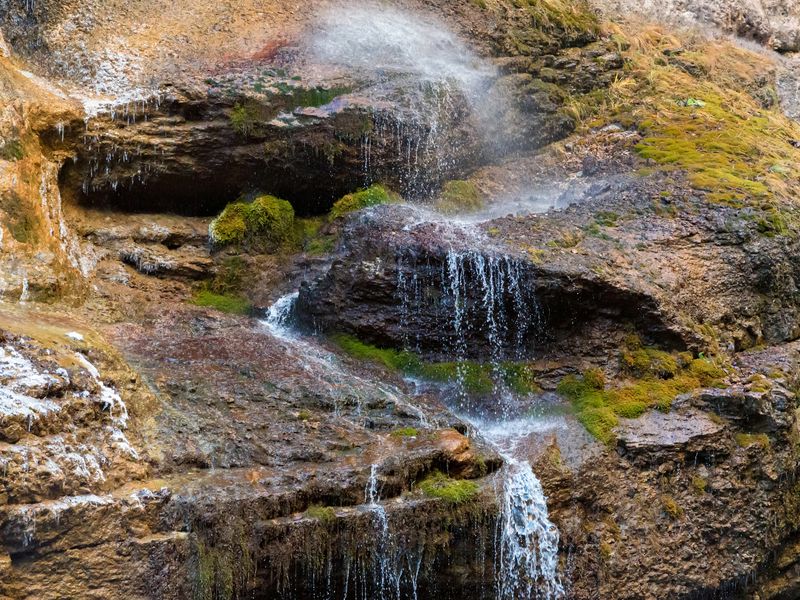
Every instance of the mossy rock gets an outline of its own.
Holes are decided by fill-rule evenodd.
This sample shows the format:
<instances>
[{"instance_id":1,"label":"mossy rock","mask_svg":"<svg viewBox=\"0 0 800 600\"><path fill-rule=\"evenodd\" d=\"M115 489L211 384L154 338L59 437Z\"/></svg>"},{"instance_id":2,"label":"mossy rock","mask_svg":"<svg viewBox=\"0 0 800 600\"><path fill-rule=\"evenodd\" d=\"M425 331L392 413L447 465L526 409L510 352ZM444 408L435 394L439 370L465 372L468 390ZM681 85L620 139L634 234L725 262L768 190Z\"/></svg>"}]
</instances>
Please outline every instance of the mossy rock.
<instances>
[{"instance_id":1,"label":"mossy rock","mask_svg":"<svg viewBox=\"0 0 800 600\"><path fill-rule=\"evenodd\" d=\"M474 183L464 180L454 180L446 182L443 187L442 191L435 205L436 210L444 214L452 215L453 214L477 212L483 208L485 200L483 195Z\"/></svg>"},{"instance_id":2,"label":"mossy rock","mask_svg":"<svg viewBox=\"0 0 800 600\"><path fill-rule=\"evenodd\" d=\"M331 209L329 216L331 220L339 219L352 212L375 206L400 201L400 196L381 185L376 184L368 188L345 196L336 202Z\"/></svg>"},{"instance_id":3,"label":"mossy rock","mask_svg":"<svg viewBox=\"0 0 800 600\"><path fill-rule=\"evenodd\" d=\"M467 480L457 480L447 476L440 472L436 471L431 474L419 484L420 489L429 497L440 499L451 505L460 505L472 500L478 495L479 487L475 482Z\"/></svg>"},{"instance_id":4,"label":"mossy rock","mask_svg":"<svg viewBox=\"0 0 800 600\"><path fill-rule=\"evenodd\" d=\"M423 361L421 357L409 351L390 348L380 348L363 342L352 336L342 334L333 336L333 340L344 352L357 359L380 364L391 370L429 381L443 383L458 383L465 393L478 395L489 395L502 386L520 395L535 393L541 391L534 379L534 372L527 363L506 362L499 365L486 364L469 361L428 363Z\"/></svg>"},{"instance_id":5,"label":"mossy rock","mask_svg":"<svg viewBox=\"0 0 800 600\"><path fill-rule=\"evenodd\" d=\"M329 506L313 505L306 510L305 515L306 517L317 520L324 525L328 525L336 521L336 514L335 509Z\"/></svg>"},{"instance_id":6,"label":"mossy rock","mask_svg":"<svg viewBox=\"0 0 800 600\"><path fill-rule=\"evenodd\" d=\"M249 314L252 310L252 305L246 297L234 294L220 294L207 289L202 289L196 293L192 299L192 303L198 306L212 308L221 312L244 315Z\"/></svg>"},{"instance_id":7,"label":"mossy rock","mask_svg":"<svg viewBox=\"0 0 800 600\"><path fill-rule=\"evenodd\" d=\"M717 384L725 375L724 371L706 358L691 359L683 354L673 354L652 348L637 347L639 338L635 338L636 343L631 343L621 352L621 361L626 374L634 379L627 379L616 387L607 388L604 376L598 369L590 369L581 377L567 376L558 384L557 391L572 403L576 417L593 436L603 443L609 444L615 441L614 429L619 423L619 418L637 418L650 409L669 410L674 399L679 395L702 387Z\"/></svg>"},{"instance_id":8,"label":"mossy rock","mask_svg":"<svg viewBox=\"0 0 800 600\"><path fill-rule=\"evenodd\" d=\"M217 248L234 245L247 247L259 251L273 251L291 238L294 232L294 210L289 202L268 195L258 197L251 202L239 201L229 204L211 224L209 233L212 244Z\"/></svg>"}]
</instances>

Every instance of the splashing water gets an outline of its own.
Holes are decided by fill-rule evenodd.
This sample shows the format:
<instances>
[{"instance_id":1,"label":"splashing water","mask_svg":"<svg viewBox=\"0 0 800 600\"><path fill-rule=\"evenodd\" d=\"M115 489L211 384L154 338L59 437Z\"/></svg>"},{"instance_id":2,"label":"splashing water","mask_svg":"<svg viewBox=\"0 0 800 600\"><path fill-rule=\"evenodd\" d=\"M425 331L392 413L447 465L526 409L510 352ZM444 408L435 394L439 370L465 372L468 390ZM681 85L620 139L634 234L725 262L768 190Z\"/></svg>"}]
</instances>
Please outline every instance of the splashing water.
<instances>
[{"instance_id":1,"label":"splashing water","mask_svg":"<svg viewBox=\"0 0 800 600\"><path fill-rule=\"evenodd\" d=\"M547 600L564 597L564 590L558 576L558 554L559 532L555 525L549 520L546 499L541 484L527 461L519 461L508 455L504 455L505 467L501 516L498 526L499 565L497 571L497 600L525 600L542 599Z\"/></svg>"},{"instance_id":2,"label":"splashing water","mask_svg":"<svg viewBox=\"0 0 800 600\"><path fill-rule=\"evenodd\" d=\"M361 82L363 86L359 93L369 95L378 107L382 100L391 110L375 110L371 129L364 134L361 143L365 183L373 182L373 154L380 146L383 156L395 152L399 178L405 190L412 195L431 193L435 189L426 176L443 177L453 170L466 151L464 147L455 148L449 134L469 119L471 129L486 140L502 137L488 134L502 118L507 101L492 87L499 74L493 65L479 57L432 15L421 15L369 2L339 6L321 15L310 44L311 55L318 61Z\"/></svg>"},{"instance_id":3,"label":"splashing water","mask_svg":"<svg viewBox=\"0 0 800 600\"><path fill-rule=\"evenodd\" d=\"M374 552L374 562L377 566L377 578L375 582L376 590L380 599L390 597L400 584L400 576L395 567L395 558L392 552L392 543L388 517L384 507L379 503L378 480L378 465L372 464L370 470L370 475L365 490L365 503L374 516L377 533Z\"/></svg>"},{"instance_id":4,"label":"splashing water","mask_svg":"<svg viewBox=\"0 0 800 600\"><path fill-rule=\"evenodd\" d=\"M278 299L273 305L269 307L267 317L264 322L271 332L277 337L285 338L293 336L291 327L294 316L295 305L299 295L299 291L286 295Z\"/></svg>"},{"instance_id":5,"label":"splashing water","mask_svg":"<svg viewBox=\"0 0 800 600\"><path fill-rule=\"evenodd\" d=\"M493 67L480 59L444 25L431 16L421 16L386 6L355 3L350 5L340 6L322 15L319 24L321 31L316 33L311 50L318 59L370 78L386 81L396 77L410 76L417 85L437 84L443 81L451 81L469 97L475 99L487 80L496 74Z\"/></svg>"},{"instance_id":6,"label":"splashing water","mask_svg":"<svg viewBox=\"0 0 800 600\"><path fill-rule=\"evenodd\" d=\"M489 360L498 370L502 360L521 357L530 338L543 329L541 311L523 263L507 255L450 248L437 274L428 260L418 261L414 257L398 256L398 289L404 326L427 308L423 306L429 296L424 289L438 286L439 293L434 295L443 319L449 322L451 334L451 351L460 362L466 359L468 348L476 337L484 339L489 349ZM552 423L542 424L536 420L515 418L502 407L503 420L497 421L477 420L466 394L461 392L456 409L480 433L496 448L504 460L501 488L501 510L496 537L496 596L498 600L554 600L565 596L558 572L559 531L549 519L546 495L529 462L517 457L519 441L543 428L553 427ZM463 237L476 234L470 228L451 225L451 229L458 229ZM496 389L494 394L504 400L510 390ZM463 390L464 373L459 371L460 385Z\"/></svg>"}]
</instances>

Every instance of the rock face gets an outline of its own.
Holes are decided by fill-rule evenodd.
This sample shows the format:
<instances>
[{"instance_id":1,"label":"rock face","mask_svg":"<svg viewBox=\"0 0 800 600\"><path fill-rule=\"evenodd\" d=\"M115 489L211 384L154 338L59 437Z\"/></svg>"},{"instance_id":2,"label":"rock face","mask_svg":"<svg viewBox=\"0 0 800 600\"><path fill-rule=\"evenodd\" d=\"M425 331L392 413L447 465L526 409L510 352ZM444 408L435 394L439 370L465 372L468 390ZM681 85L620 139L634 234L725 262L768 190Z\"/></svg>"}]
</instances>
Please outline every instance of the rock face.
<instances>
[{"instance_id":1,"label":"rock face","mask_svg":"<svg viewBox=\"0 0 800 600\"><path fill-rule=\"evenodd\" d=\"M0 304L0 595L3 599L98 598L230 600L234 598L485 598L496 594L507 448L484 440L461 414L476 405L489 417L512 410L545 424L515 441L540 477L550 517L561 533L556 558L568 599L711 598L726 594L795 597L800 499L795 481L800 302L794 212L760 191L755 202L712 202L688 175L636 154L648 128L618 109L634 71L627 45L577 2L401 0L391 3L244 1L0 0L0 296L12 304ZM643 384L620 362L619 349L631 337L682 363L711 365L719 374L636 418L619 418L609 445L597 442L554 390L566 375L592 374L610 385ZM292 235L311 237L267 255L209 247L209 219L229 202L255 190L288 198L298 215ZM665 5L786 51L792 50L793 4L741 5L731 3ZM380 206L337 218L321 218L337 197L373 182L384 182L418 204ZM269 321L198 307L270 303L300 287L294 318L314 337L291 332L272 313ZM445 180L486 200L478 215L433 216L428 208ZM664 41L656 44L654 66L702 80L705 70ZM462 388L463 369L481 365L510 379L473 395ZM739 125L773 116L751 115L752 99L771 107L771 73L751 82ZM455 382L405 381L398 362L457 372ZM375 345L376 364L348 355L327 333L344 333ZM665 110L689 109L692 122L715 123L718 115L676 92ZM782 152L763 169L787 187L793 182ZM614 111L615 122L595 127L596 110ZM781 78L777 86L788 98L793 83ZM742 198L768 174L757 172ZM782 145L798 142L779 127Z\"/></svg>"},{"instance_id":2,"label":"rock face","mask_svg":"<svg viewBox=\"0 0 800 600\"><path fill-rule=\"evenodd\" d=\"M800 52L800 38L798 38L800 11L795 3L790 0L713 0L705 2L693 2L689 0L671 0L667 2L654 2L648 1L631 3L624 0L596 0L595 4L605 9L622 14L639 14L647 18L669 22L679 22L712 26L741 37L756 40L779 52Z\"/></svg>"},{"instance_id":3,"label":"rock face","mask_svg":"<svg viewBox=\"0 0 800 600\"><path fill-rule=\"evenodd\" d=\"M350 18L328 10L328 3L317 3L310 12L288 10L280 2L232 7L219 4L197 12L194 5L169 7L174 29L151 16L162 12L87 2L37 3L27 14L14 4L6 8L3 24L11 45L82 100L92 120L88 127L76 119L64 123L65 130L49 139L54 148L78 157L67 164L61 180L77 201L140 210L166 209L189 214L212 214L247 189L264 189L293 201L299 213L327 211L333 200L370 181L386 181L407 194L424 194L484 160L487 152L504 152L520 146L535 147L567 135L573 124L557 111L564 98L553 86L552 76L582 91L609 83L622 61L594 59L614 53L607 47L590 48L578 60L540 61L530 56L537 48L504 48L520 25L520 11L499 11L491 23L481 22L480 11L471 2L448 3L448 13L457 30L471 31L476 48L460 47L445 50L463 62L472 53L484 65L470 74L468 64L394 64L392 40L380 41L386 32L375 30L374 61L383 52L387 61L380 72L342 72L350 57L337 36L355 35L339 22L362 18L356 8ZM454 76L457 84L439 89L440 103L430 107L424 88L401 79L382 80L385 71L422 68L445 81ZM386 9L384 28L398 22L424 37L426 19L407 15L435 15L437 8L411 5L402 12ZM592 34L583 35L551 35L548 53L592 41ZM476 113L499 110L509 113L485 126L477 122L469 103L482 103ZM182 60L179 71L152 48L162 47ZM130 31L111 45L103 33L113 23L114 31ZM474 88L475 79L488 77L489 90ZM197 36L201 26L216 32L213 36ZM499 71L489 54L503 57ZM101 15L115 14L108 23ZM453 38L443 43L462 45ZM537 85L537 96L527 95Z\"/></svg>"},{"instance_id":4,"label":"rock face","mask_svg":"<svg viewBox=\"0 0 800 600\"><path fill-rule=\"evenodd\" d=\"M795 268L786 261L782 241L760 235L747 216L723 215L727 209L702 208L686 189L673 188L674 196L698 208L687 219L640 216L651 208L652 190L663 189L663 180L611 180L589 177L585 188L592 199L560 212L498 219L474 228L454 227L444 222L415 226L415 214L404 209L381 208L365 216L348 230L338 258L326 277L302 289L299 309L321 330L351 332L377 343L401 346L410 338L423 349L445 348L454 335L450 308L454 300L448 291L459 276L467 279L464 293L480 306L486 289L481 279L491 268L499 281L497 309L513 316L516 301L528 306L527 321L535 325L520 333L510 321L508 335L523 334L532 350L545 339L557 343L579 332L588 343L603 337L604 323L626 321L666 343L695 347L703 335L701 323L718 327L725 344L744 349L762 340L771 343L793 340L796 335ZM485 311L473 314L476 322L464 327L474 354L486 353L478 340L485 332ZM586 236L581 232L596 226L593 215L600 210L626 216L623 223ZM515 278L521 289L532 291L536 299L515 297ZM582 239L589 247L579 252L571 247ZM470 253L476 242L485 248L481 254ZM456 268L447 262L455 260L468 265ZM393 225L399 222L409 223L398 232Z\"/></svg>"}]
</instances>

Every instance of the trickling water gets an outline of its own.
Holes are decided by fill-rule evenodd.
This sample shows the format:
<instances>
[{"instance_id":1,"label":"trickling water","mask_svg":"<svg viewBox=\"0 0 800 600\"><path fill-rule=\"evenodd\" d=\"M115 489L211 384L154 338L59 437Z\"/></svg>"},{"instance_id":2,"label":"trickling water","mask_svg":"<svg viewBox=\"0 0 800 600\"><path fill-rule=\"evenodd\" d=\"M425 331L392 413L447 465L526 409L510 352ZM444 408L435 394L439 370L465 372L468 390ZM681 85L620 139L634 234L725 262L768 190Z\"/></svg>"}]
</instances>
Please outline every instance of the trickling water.
<instances>
[{"instance_id":1,"label":"trickling water","mask_svg":"<svg viewBox=\"0 0 800 600\"><path fill-rule=\"evenodd\" d=\"M484 349L476 344L484 343L489 362L498 367L504 361L521 359L541 331L543 324L542 312L530 283L529 267L521 261L506 255L451 249L438 267L427 258L420 259L413 253L400 254L397 258L397 295L400 308L400 321L404 331L404 342L410 350L419 350L420 339L409 339L407 331L421 332L430 326L422 320L434 313L439 331L446 332L444 344L454 359L464 361Z\"/></svg>"},{"instance_id":2,"label":"trickling water","mask_svg":"<svg viewBox=\"0 0 800 600\"><path fill-rule=\"evenodd\" d=\"M479 340L483 340L488 348L488 359L497 371L503 360L522 358L528 343L543 328L542 316L526 266L520 261L503 254L450 248L437 273L431 269L430 260L419 261L415 257L399 256L397 288L402 312L402 322L405 326L418 314L436 307L424 306L428 297L435 297L441 320L448 323L451 334L450 350L460 362L467 358L467 350ZM503 409L504 420L491 423L473 419L474 410L463 390L454 408L472 422L476 430L495 446L503 458L501 513L498 522L496 545L496 595L498 600L553 600L565 596L558 572L558 554L559 534L555 525L550 521L544 492L528 461L516 456L517 441L532 432L530 420L515 419ZM456 236L471 238L477 235L473 228L464 227ZM509 390L497 389L495 396L504 399ZM426 294L424 290L438 285L438 294ZM459 369L459 375L462 391L464 371Z\"/></svg>"},{"instance_id":3,"label":"trickling water","mask_svg":"<svg viewBox=\"0 0 800 600\"><path fill-rule=\"evenodd\" d=\"M458 147L458 157L448 136L458 125L470 120L472 130L488 139L500 138L486 134L499 120L505 102L491 90L498 71L492 64L478 57L442 23L429 14L423 16L376 3L367 2L341 5L321 15L310 48L312 55L330 68L342 70L365 84L361 91L377 101L374 105L392 106L391 110L375 110L371 129L362 136L361 145L365 183L372 183L373 154L380 150L383 156L394 156L402 188L413 195L434 192L429 179L446 176L463 156L466 148Z\"/></svg>"},{"instance_id":4,"label":"trickling water","mask_svg":"<svg viewBox=\"0 0 800 600\"><path fill-rule=\"evenodd\" d=\"M377 533L374 552L374 563L377 567L377 579L375 583L378 598L388 598L396 594L399 600L400 575L395 567L395 561L392 551L391 537L388 518L384 507L380 504L378 474L378 465L372 464L370 474L365 490L365 502L375 518L375 525Z\"/></svg>"},{"instance_id":5,"label":"trickling water","mask_svg":"<svg viewBox=\"0 0 800 600\"><path fill-rule=\"evenodd\" d=\"M555 525L549 520L546 499L541 485L528 462L515 460L511 455L503 455L506 464L503 485L502 513L498 528L497 600L512 600L552 599L562 597L564 592L558 576L558 554L559 533Z\"/></svg>"}]
</instances>

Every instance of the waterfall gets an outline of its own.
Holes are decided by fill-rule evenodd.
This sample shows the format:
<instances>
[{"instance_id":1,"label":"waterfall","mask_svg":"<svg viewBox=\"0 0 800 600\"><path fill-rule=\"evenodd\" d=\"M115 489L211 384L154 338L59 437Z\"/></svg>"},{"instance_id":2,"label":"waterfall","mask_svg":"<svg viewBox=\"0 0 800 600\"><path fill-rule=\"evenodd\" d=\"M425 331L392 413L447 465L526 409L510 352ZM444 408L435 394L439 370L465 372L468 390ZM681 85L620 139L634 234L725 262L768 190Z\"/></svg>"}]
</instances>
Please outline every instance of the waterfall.
<instances>
[{"instance_id":1,"label":"waterfall","mask_svg":"<svg viewBox=\"0 0 800 600\"><path fill-rule=\"evenodd\" d=\"M410 339L408 331L423 331L431 325L422 320L425 315L436 315L437 329L444 338L442 344L452 357L461 364L475 354L476 342L485 342L488 361L496 372L500 371L503 361L518 360L524 357L528 348L541 332L544 322L542 312L533 289L529 284L531 276L528 264L507 255L491 253L485 254L472 250L458 250L451 248L439 266L427 259L419 259L414 253L400 253L396 260L397 277L396 292L400 310L400 321L404 343L409 350L420 351L420 339Z\"/></svg>"},{"instance_id":2,"label":"waterfall","mask_svg":"<svg viewBox=\"0 0 800 600\"><path fill-rule=\"evenodd\" d=\"M516 460L513 456L504 453L505 467L501 517L498 524L498 563L496 585L498 600L514 600L553 599L563 597L564 591L558 576L558 554L559 533L555 525L549 520L546 499L541 485L528 462Z\"/></svg>"},{"instance_id":3,"label":"waterfall","mask_svg":"<svg viewBox=\"0 0 800 600\"><path fill-rule=\"evenodd\" d=\"M274 304L269 307L267 317L264 322L270 331L277 337L285 338L291 336L291 327L294 315L295 304L299 295L298 291L287 295L278 299Z\"/></svg>"},{"instance_id":4,"label":"waterfall","mask_svg":"<svg viewBox=\"0 0 800 600\"><path fill-rule=\"evenodd\" d=\"M378 478L378 465L372 464L370 470L370 475L365 490L365 502L367 507L374 516L377 536L375 541L374 558L374 563L377 567L377 577L375 581L375 587L379 598L392 597L400 584L400 576L395 568L392 550L388 518L384 507L379 503Z\"/></svg>"},{"instance_id":5,"label":"waterfall","mask_svg":"<svg viewBox=\"0 0 800 600\"><path fill-rule=\"evenodd\" d=\"M468 119L472 125L471 130L489 140L498 137L487 133L499 120L506 103L492 87L499 73L493 65L476 54L432 14L424 16L373 2L344 2L320 15L310 49L313 57L330 68L342 70L365 84L359 92L369 95L377 104L388 107L374 111L370 130L362 135L361 148L365 185L373 182L373 154L393 156L394 170L403 190L411 195L426 195L436 191L436 182L426 179L429 174L435 179L447 178L467 150L463 147L455 147L448 135Z\"/></svg>"},{"instance_id":6,"label":"waterfall","mask_svg":"<svg viewBox=\"0 0 800 600\"><path fill-rule=\"evenodd\" d=\"M542 315L533 290L529 268L523 261L499 252L450 249L441 261L404 254L397 256L397 297L400 307L402 328L421 327L420 315L435 314L448 331L450 351L458 361L467 360L470 347L482 342L486 344L489 362L499 371L503 361L522 358L526 353L526 345L542 329ZM558 571L559 531L549 519L546 495L528 460L517 452L518 440L537 431L538 425L525 419L510 420L509 413L501 421L487 422L470 413L462 395L454 409L500 453L505 464L499 476L500 509L496 528L494 576L497 600L556 600L565 597ZM364 491L364 507L371 515L375 532L369 581L357 565L347 567L346 586L354 576L353 584L368 597L380 600L402 597L401 587L406 584L416 594L421 557L403 556L392 537L387 511L380 501L378 465L372 464ZM281 298L269 309L265 324L272 335L290 344L316 373L323 372L336 365L336 359L314 343L293 333L294 307L298 294L294 293ZM407 339L407 345L413 347L419 341ZM464 235L476 233L465 228Z\"/></svg>"},{"instance_id":7,"label":"waterfall","mask_svg":"<svg viewBox=\"0 0 800 600\"><path fill-rule=\"evenodd\" d=\"M397 286L403 323L406 327L422 309L427 297L436 297L441 318L449 323L451 334L450 349L456 360L463 361L475 337L483 338L488 346L490 363L498 370L502 360L522 358L528 338L541 330L543 322L540 308L529 282L525 281L525 264L504 254L485 254L470 250L456 250L451 248L442 262L439 274L433 272L429 261L421 262L412 257L399 256ZM462 390L456 409L466 419L500 452L505 464L502 473L500 516L497 529L495 578L497 600L554 600L565 595L558 573L559 530L549 519L546 496L528 461L516 456L517 440L533 432L522 420L509 421L511 414L491 425L471 417L472 408ZM424 288L438 285L438 294L427 294Z\"/></svg>"}]
</instances>

